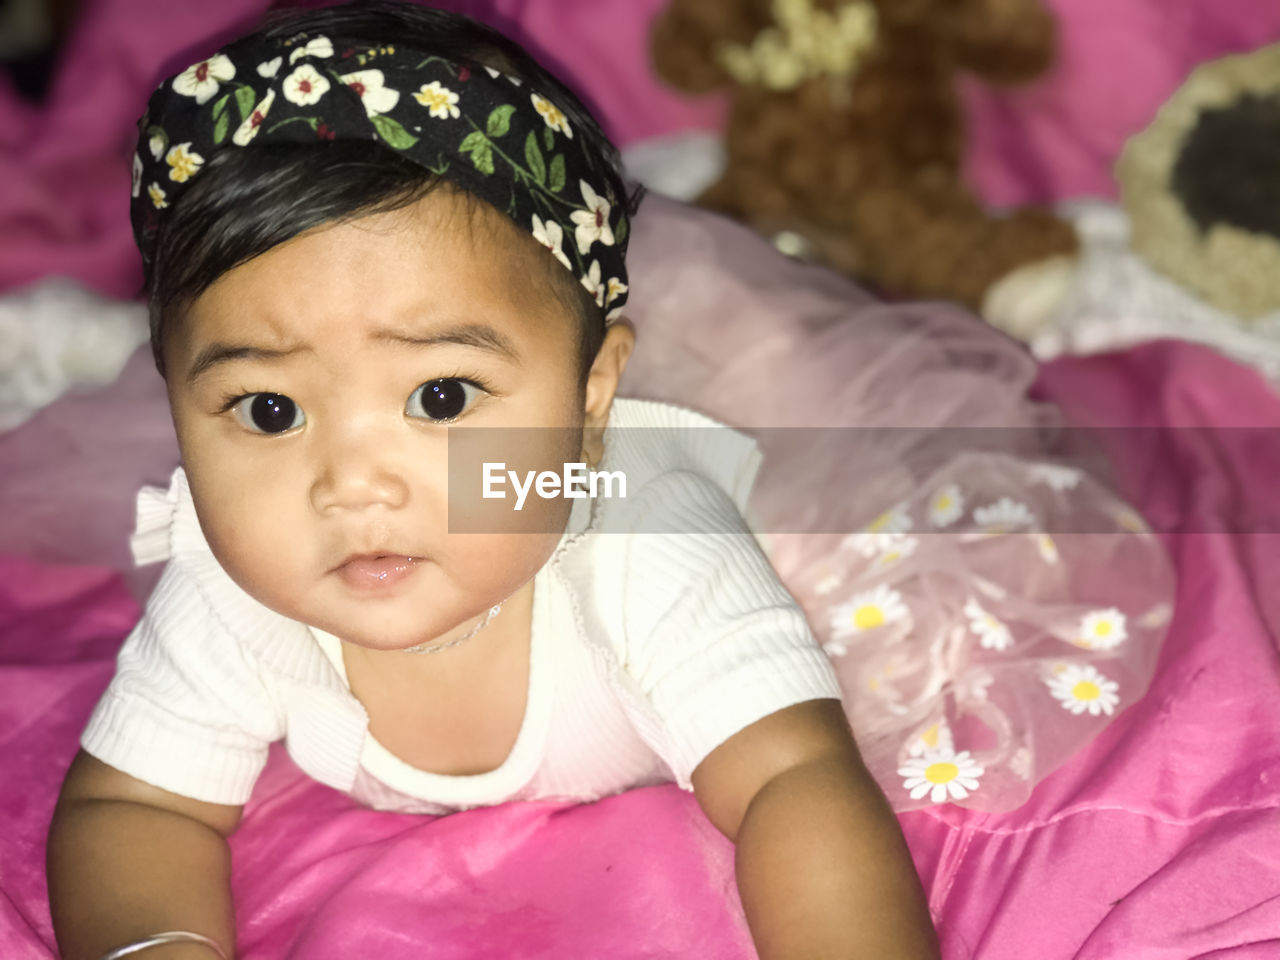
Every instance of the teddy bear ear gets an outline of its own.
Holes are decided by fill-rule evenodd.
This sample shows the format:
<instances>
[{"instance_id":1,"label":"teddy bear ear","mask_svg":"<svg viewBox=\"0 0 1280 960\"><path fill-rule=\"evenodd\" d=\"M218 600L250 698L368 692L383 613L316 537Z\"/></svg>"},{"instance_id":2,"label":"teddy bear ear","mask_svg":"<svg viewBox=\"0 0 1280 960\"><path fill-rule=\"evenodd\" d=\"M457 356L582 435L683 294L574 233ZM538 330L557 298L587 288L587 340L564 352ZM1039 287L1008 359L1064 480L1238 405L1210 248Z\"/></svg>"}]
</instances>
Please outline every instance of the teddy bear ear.
<instances>
[{"instance_id":1,"label":"teddy bear ear","mask_svg":"<svg viewBox=\"0 0 1280 960\"><path fill-rule=\"evenodd\" d=\"M677 89L694 94L710 92L728 83L729 77L718 61L715 50L727 40L734 39L742 30L735 17L735 3L711 3L706 0L670 0L666 8L654 21L650 33L650 51L656 70L661 79Z\"/></svg>"},{"instance_id":2,"label":"teddy bear ear","mask_svg":"<svg viewBox=\"0 0 1280 960\"><path fill-rule=\"evenodd\" d=\"M965 0L948 7L945 16L934 20L935 28L950 44L959 66L989 82L999 84L1026 83L1043 73L1053 62L1057 44L1057 22L1054 14L1042 0Z\"/></svg>"}]
</instances>

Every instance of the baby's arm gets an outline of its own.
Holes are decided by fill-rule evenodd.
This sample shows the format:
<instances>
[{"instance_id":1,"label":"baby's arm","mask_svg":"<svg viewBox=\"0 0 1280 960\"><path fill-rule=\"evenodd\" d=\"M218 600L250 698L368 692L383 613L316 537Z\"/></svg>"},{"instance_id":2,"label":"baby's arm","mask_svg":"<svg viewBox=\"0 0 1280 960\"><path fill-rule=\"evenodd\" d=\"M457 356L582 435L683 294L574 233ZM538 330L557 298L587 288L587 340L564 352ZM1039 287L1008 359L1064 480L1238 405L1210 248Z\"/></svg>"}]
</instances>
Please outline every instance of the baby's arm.
<instances>
[{"instance_id":1,"label":"baby's arm","mask_svg":"<svg viewBox=\"0 0 1280 960\"><path fill-rule=\"evenodd\" d=\"M887 802L863 764L838 700L814 700L783 709L741 730L708 755L691 777L698 801L712 823L736 844L736 871L740 894L760 960L859 958L927 960L940 955L922 888L897 822Z\"/></svg>"},{"instance_id":2,"label":"baby's arm","mask_svg":"<svg viewBox=\"0 0 1280 960\"><path fill-rule=\"evenodd\" d=\"M190 800L133 778L81 751L71 765L57 804L48 840L48 872L51 913L63 960L95 960L113 948L162 932L182 929L216 939L228 958L233 957L234 925L230 887L230 854L226 838L239 823L242 807ZM138 956L147 960L216 960L211 948L193 943L153 947Z\"/></svg>"}]
</instances>

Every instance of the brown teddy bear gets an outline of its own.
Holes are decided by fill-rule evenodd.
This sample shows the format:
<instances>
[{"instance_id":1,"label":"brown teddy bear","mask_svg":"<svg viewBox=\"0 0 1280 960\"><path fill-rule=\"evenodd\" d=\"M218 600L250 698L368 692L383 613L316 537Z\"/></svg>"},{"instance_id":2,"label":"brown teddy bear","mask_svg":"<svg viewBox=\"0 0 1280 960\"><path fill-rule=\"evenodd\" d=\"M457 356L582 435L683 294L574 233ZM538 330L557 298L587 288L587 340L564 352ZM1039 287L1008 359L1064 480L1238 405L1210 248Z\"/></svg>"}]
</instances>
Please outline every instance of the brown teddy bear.
<instances>
[{"instance_id":1,"label":"brown teddy bear","mask_svg":"<svg viewBox=\"0 0 1280 960\"><path fill-rule=\"evenodd\" d=\"M1030 264L1019 276L1038 275L1036 287L1045 289L1045 265L1063 286L1077 245L1072 227L1045 210L1025 208L1000 217L986 213L962 179L965 130L954 77L964 69L998 85L1026 81L1043 71L1053 59L1057 25L1038 0L672 0L653 25L652 52L660 76L679 89L697 95L732 86L732 109L725 138L726 170L698 201L703 205L746 222L768 235L802 241L804 253L895 295L952 299L981 310L999 280ZM996 298L1017 301L1016 290Z\"/></svg>"}]
</instances>

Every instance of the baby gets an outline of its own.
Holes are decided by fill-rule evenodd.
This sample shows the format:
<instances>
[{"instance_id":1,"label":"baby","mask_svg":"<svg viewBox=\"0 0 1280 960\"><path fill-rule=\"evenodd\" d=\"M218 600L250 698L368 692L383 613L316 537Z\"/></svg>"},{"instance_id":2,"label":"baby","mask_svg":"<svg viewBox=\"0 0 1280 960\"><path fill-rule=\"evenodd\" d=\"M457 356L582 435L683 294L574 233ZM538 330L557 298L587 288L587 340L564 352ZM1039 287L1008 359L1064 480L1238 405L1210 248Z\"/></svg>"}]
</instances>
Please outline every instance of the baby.
<instances>
[{"instance_id":1,"label":"baby","mask_svg":"<svg viewBox=\"0 0 1280 960\"><path fill-rule=\"evenodd\" d=\"M693 791L710 821L736 844L739 891L761 957L935 957L938 951L923 893L896 821L854 746L831 667L740 516L759 455L751 441L685 409L614 398L636 336L623 318L629 201L613 149L576 97L506 38L461 17L387 0L287 15L161 84L140 126L131 215L147 271L156 362L165 378L183 460L167 492L143 490L134 549L139 562L169 562L89 724L60 796L49 840L49 895L59 946L67 959L233 957L235 936L227 843L274 740L310 775L376 808L433 813L538 797L587 800L670 779ZM625 498L527 497L520 511L484 496L464 439L487 436L485 461L553 469L580 463L625 477Z\"/></svg>"}]
</instances>

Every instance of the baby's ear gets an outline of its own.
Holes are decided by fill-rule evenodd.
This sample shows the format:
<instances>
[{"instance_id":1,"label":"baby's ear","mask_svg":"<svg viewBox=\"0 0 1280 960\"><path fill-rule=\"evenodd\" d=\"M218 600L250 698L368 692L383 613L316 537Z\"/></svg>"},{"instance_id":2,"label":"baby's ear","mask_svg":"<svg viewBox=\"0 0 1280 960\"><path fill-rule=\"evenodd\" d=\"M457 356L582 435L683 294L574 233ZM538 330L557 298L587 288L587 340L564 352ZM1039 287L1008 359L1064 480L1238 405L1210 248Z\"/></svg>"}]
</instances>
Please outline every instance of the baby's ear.
<instances>
[{"instance_id":1,"label":"baby's ear","mask_svg":"<svg viewBox=\"0 0 1280 960\"><path fill-rule=\"evenodd\" d=\"M583 440L583 457L594 466L598 465L603 453L603 435L617 388L635 344L635 331L628 320L621 318L608 326L600 348L588 374L585 389Z\"/></svg>"},{"instance_id":2,"label":"baby's ear","mask_svg":"<svg viewBox=\"0 0 1280 960\"><path fill-rule=\"evenodd\" d=\"M736 4L703 0L670 0L665 10L655 19L650 32L650 47L652 59L658 75L668 84L687 93L698 94L707 93L727 84L730 77L721 65L718 51L722 44L749 42L758 26L745 23L746 17L737 15Z\"/></svg>"}]
</instances>

